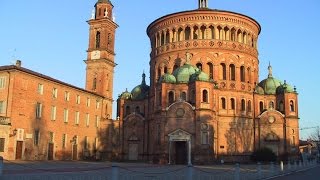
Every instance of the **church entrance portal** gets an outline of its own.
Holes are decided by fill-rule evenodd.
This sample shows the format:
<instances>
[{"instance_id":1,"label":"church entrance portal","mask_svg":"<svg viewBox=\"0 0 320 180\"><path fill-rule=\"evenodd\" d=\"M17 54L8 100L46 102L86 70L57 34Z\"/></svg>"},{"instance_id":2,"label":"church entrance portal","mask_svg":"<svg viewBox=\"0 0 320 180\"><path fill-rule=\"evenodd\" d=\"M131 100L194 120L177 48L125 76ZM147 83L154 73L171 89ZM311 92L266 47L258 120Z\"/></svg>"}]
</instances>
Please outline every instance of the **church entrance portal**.
<instances>
[{"instance_id":1,"label":"church entrance portal","mask_svg":"<svg viewBox=\"0 0 320 180\"><path fill-rule=\"evenodd\" d=\"M176 141L175 144L175 163L178 164L187 164L187 142L185 141Z\"/></svg>"}]
</instances>

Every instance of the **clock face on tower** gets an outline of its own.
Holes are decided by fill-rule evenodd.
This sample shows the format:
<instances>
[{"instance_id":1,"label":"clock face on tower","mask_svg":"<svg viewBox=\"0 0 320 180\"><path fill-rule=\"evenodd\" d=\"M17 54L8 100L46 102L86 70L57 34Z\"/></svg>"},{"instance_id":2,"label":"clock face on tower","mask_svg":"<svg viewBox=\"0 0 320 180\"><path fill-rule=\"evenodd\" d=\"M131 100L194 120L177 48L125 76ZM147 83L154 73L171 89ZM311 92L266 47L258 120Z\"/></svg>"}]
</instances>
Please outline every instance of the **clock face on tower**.
<instances>
[{"instance_id":1,"label":"clock face on tower","mask_svg":"<svg viewBox=\"0 0 320 180\"><path fill-rule=\"evenodd\" d=\"M100 51L96 50L94 51L92 51L91 54L91 59L95 60L96 59L100 59Z\"/></svg>"}]
</instances>

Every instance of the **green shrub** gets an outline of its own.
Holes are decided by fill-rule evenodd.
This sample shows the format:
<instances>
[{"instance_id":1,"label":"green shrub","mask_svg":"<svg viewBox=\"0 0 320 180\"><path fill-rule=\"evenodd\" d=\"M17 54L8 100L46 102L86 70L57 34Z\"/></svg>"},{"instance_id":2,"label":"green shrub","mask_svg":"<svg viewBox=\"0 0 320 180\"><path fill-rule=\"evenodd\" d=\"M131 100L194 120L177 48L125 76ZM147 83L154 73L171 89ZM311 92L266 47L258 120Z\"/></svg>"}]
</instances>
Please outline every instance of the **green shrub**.
<instances>
[{"instance_id":1,"label":"green shrub","mask_svg":"<svg viewBox=\"0 0 320 180\"><path fill-rule=\"evenodd\" d=\"M277 157L273 151L270 149L265 147L260 149L259 149L252 153L251 158L253 161L260 162L269 162L276 161Z\"/></svg>"}]
</instances>

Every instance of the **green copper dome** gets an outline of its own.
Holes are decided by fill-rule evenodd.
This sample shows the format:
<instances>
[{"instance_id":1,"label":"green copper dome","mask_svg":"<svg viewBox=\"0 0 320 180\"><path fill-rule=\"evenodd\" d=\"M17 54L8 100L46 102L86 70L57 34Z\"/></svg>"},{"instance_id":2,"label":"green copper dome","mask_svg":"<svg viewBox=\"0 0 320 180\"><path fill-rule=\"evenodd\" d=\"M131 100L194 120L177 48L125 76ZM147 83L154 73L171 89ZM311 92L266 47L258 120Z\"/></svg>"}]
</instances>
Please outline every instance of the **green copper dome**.
<instances>
[{"instance_id":1,"label":"green copper dome","mask_svg":"<svg viewBox=\"0 0 320 180\"><path fill-rule=\"evenodd\" d=\"M142 79L142 83L134 88L131 92L132 96L132 99L135 100L141 100L145 99L148 95L149 87L150 86L146 85L145 79L145 75L143 72Z\"/></svg>"},{"instance_id":2,"label":"green copper dome","mask_svg":"<svg viewBox=\"0 0 320 180\"><path fill-rule=\"evenodd\" d=\"M281 86L281 81L273 77L272 72L272 68L270 64L269 64L268 68L269 74L268 73L268 78L261 81L258 85L259 86L263 89L265 94L269 95L274 94L272 95L276 94L276 91L279 86Z\"/></svg>"},{"instance_id":3,"label":"green copper dome","mask_svg":"<svg viewBox=\"0 0 320 180\"><path fill-rule=\"evenodd\" d=\"M132 95L131 93L127 91L127 88L126 91L121 94L119 98L124 99L131 99Z\"/></svg>"},{"instance_id":4,"label":"green copper dome","mask_svg":"<svg viewBox=\"0 0 320 180\"><path fill-rule=\"evenodd\" d=\"M170 83L172 84L176 83L176 79L175 76L172 75L168 73L164 74L160 79L160 83Z\"/></svg>"},{"instance_id":5,"label":"green copper dome","mask_svg":"<svg viewBox=\"0 0 320 180\"><path fill-rule=\"evenodd\" d=\"M199 69L194 67L194 66L191 65L187 63L182 66L176 69L173 73L174 77L175 76L177 84L178 83L188 83L191 75L195 74L195 73L200 70Z\"/></svg>"},{"instance_id":6,"label":"green copper dome","mask_svg":"<svg viewBox=\"0 0 320 180\"><path fill-rule=\"evenodd\" d=\"M210 79L209 75L203 72L203 71L199 71L197 72L190 77L190 81L192 82L197 81L208 81L206 82L210 81Z\"/></svg>"},{"instance_id":7,"label":"green copper dome","mask_svg":"<svg viewBox=\"0 0 320 180\"><path fill-rule=\"evenodd\" d=\"M262 95L264 94L264 89L261 87L257 85L255 89L255 93Z\"/></svg>"}]
</instances>

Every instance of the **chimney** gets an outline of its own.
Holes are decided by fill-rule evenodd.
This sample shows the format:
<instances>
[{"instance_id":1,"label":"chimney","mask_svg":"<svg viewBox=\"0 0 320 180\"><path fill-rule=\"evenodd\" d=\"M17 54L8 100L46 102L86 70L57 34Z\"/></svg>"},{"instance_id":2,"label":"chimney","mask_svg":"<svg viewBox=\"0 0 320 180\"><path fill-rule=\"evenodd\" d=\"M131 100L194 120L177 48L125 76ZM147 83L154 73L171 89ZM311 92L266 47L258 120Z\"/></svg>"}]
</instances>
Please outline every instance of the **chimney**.
<instances>
[{"instance_id":1,"label":"chimney","mask_svg":"<svg viewBox=\"0 0 320 180\"><path fill-rule=\"evenodd\" d=\"M21 63L22 64L21 60L16 60L16 65L17 67L21 67Z\"/></svg>"}]
</instances>

